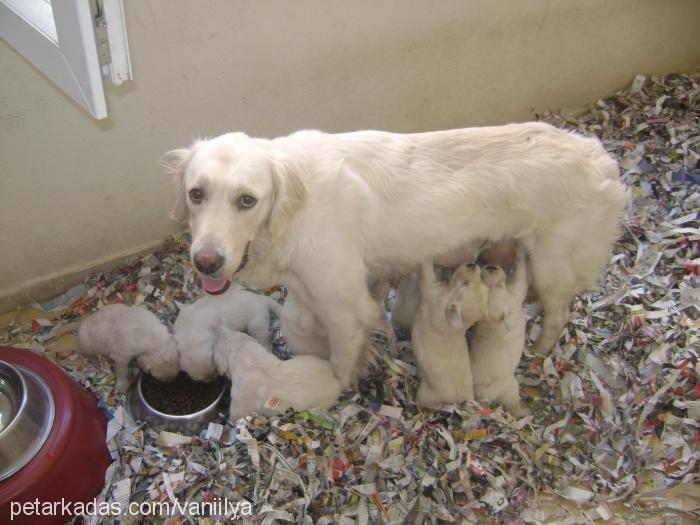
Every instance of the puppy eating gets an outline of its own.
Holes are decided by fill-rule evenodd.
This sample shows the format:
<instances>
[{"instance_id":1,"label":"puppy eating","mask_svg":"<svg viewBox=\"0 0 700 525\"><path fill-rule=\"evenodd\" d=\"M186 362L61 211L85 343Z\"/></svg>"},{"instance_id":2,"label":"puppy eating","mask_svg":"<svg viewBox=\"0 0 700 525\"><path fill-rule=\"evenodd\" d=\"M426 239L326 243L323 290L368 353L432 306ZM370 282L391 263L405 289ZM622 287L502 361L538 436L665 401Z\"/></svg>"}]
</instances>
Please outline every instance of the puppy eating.
<instances>
[{"instance_id":1,"label":"puppy eating","mask_svg":"<svg viewBox=\"0 0 700 525\"><path fill-rule=\"evenodd\" d=\"M115 363L116 389L122 392L127 390L129 382L128 371L130 361L135 357L140 368L160 381L170 381L179 371L178 355L168 330L153 313L143 308L126 306L122 304L106 305L99 311L80 323L78 330L78 340L80 351L85 354L95 355L99 354L109 356Z\"/></svg>"},{"instance_id":2,"label":"puppy eating","mask_svg":"<svg viewBox=\"0 0 700 525\"><path fill-rule=\"evenodd\" d=\"M474 327L470 343L470 354L476 400L488 400L503 404L507 410L516 416L526 415L527 410L521 406L519 394L519 384L514 374L524 349L526 320L522 307L528 289L526 264L523 249L518 249L510 283L505 272L500 266L488 265L483 268L483 282L488 288L488 305L486 315Z\"/></svg>"},{"instance_id":3,"label":"puppy eating","mask_svg":"<svg viewBox=\"0 0 700 525\"><path fill-rule=\"evenodd\" d=\"M214 345L218 334L217 328L221 326L234 330L247 332L266 348L271 349L269 328L270 312L280 316L281 306L271 298L245 290L239 284L233 284L230 289L218 296L210 295L201 298L181 310L174 324L174 339L180 355L180 366L194 381L210 381L216 376L216 367L214 361Z\"/></svg>"},{"instance_id":4,"label":"puppy eating","mask_svg":"<svg viewBox=\"0 0 700 525\"><path fill-rule=\"evenodd\" d=\"M435 409L443 404L460 402L474 399L471 367L465 332L484 315L487 304L487 288L481 281L480 268L475 264L458 266L446 285L436 280L432 262L424 262L421 267L419 286L422 299L411 332L413 349L422 380L417 393L417 404Z\"/></svg>"},{"instance_id":5,"label":"puppy eating","mask_svg":"<svg viewBox=\"0 0 700 525\"><path fill-rule=\"evenodd\" d=\"M312 408L328 408L336 402L341 392L340 384L334 375L329 361L312 355L302 355L283 361L269 352L254 339L246 334L223 328L214 348L214 359L218 372L232 380L230 412L229 418L232 422L254 412L269 416L282 412L290 407L296 410L304 410Z\"/></svg>"}]
</instances>

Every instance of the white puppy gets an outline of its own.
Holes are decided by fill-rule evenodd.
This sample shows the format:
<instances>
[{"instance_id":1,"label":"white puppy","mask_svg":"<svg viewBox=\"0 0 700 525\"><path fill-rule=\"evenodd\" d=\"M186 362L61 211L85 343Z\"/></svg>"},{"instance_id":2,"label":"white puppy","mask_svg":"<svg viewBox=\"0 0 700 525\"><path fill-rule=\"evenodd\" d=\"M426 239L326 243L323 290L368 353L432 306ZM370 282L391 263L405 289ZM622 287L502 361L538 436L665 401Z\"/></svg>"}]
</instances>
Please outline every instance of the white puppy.
<instances>
[{"instance_id":1,"label":"white puppy","mask_svg":"<svg viewBox=\"0 0 700 525\"><path fill-rule=\"evenodd\" d=\"M219 328L224 327L234 330L247 332L268 349L271 349L269 326L271 312L279 317L282 307L269 297L242 289L239 284L235 284L222 295L208 295L183 308L178 315L174 324L174 338L180 357L180 368L196 381L210 381L217 375L213 352Z\"/></svg>"},{"instance_id":2,"label":"white puppy","mask_svg":"<svg viewBox=\"0 0 700 525\"><path fill-rule=\"evenodd\" d=\"M519 385L515 375L525 344L526 319L523 310L523 303L528 289L526 263L523 251L519 250L510 280L501 267L489 265L484 267L482 273L484 283L488 288L488 306L486 314L474 327L469 344L476 400L488 400L503 404L513 415L520 416L527 414L527 410L521 406L519 394Z\"/></svg>"},{"instance_id":3,"label":"white puppy","mask_svg":"<svg viewBox=\"0 0 700 525\"><path fill-rule=\"evenodd\" d=\"M126 391L129 383L128 368L131 359L136 358L140 368L160 380L166 381L172 379L179 371L178 355L168 330L153 313L141 307L131 307L121 304L111 304L104 307L80 323L78 330L78 340L80 351L86 354L99 354L108 356L115 362L116 388L121 391Z\"/></svg>"},{"instance_id":4,"label":"white puppy","mask_svg":"<svg viewBox=\"0 0 700 525\"><path fill-rule=\"evenodd\" d=\"M255 412L269 416L279 413L291 407L296 410L330 407L336 402L341 392L340 384L334 375L329 361L312 355L295 356L284 362L269 352L254 339L246 334L223 329L215 347L215 361L218 372L229 377L232 382L231 393L230 418L231 422Z\"/></svg>"},{"instance_id":5,"label":"white puppy","mask_svg":"<svg viewBox=\"0 0 700 525\"><path fill-rule=\"evenodd\" d=\"M327 334L334 371L344 387L350 384L369 331L377 325L380 312L367 287L368 277L385 278L393 271L406 273L428 258L447 266L439 257L457 253L477 241L519 240L530 250L529 280L543 302L545 317L536 349L546 352L557 340L568 318L568 306L575 293L594 284L607 260L627 202L628 192L619 179L618 166L598 140L560 130L541 122L509 125L409 134L369 131L335 134L309 130L270 140L234 133L195 143L192 147L172 152L170 165L180 189L173 217L188 221L192 232L191 258L208 292L219 292L237 273L242 281L257 289L282 284L305 299Z\"/></svg>"},{"instance_id":6,"label":"white puppy","mask_svg":"<svg viewBox=\"0 0 700 525\"><path fill-rule=\"evenodd\" d=\"M422 264L420 282L421 302L412 327L412 346L421 377L421 382L417 394L417 404L436 408L445 403L456 403L474 399L470 361L465 332L485 314L488 289L481 281L479 266L475 264L463 265L455 269L448 283L439 282L435 277L433 266L432 262Z\"/></svg>"}]
</instances>

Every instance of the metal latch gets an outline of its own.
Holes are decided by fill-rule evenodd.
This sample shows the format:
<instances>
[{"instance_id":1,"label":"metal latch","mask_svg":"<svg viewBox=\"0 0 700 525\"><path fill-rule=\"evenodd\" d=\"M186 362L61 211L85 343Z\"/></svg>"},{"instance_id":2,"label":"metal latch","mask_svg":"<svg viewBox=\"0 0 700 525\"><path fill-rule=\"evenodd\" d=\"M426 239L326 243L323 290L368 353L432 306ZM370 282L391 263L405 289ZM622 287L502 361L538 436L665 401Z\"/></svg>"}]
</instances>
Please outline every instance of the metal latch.
<instances>
[{"instance_id":1,"label":"metal latch","mask_svg":"<svg viewBox=\"0 0 700 525\"><path fill-rule=\"evenodd\" d=\"M124 10L122 0L93 0L94 23L99 62L102 68L102 73L116 86L133 79L133 75L130 61L126 28Z\"/></svg>"}]
</instances>

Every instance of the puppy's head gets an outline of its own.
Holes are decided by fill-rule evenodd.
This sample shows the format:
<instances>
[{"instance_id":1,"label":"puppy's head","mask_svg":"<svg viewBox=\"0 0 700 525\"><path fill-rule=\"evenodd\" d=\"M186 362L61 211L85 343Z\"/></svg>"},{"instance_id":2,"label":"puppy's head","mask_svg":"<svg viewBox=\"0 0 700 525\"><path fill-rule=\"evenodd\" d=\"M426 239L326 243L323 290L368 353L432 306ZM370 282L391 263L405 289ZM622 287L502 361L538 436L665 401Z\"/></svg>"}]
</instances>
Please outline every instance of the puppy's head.
<instances>
[{"instance_id":1,"label":"puppy's head","mask_svg":"<svg viewBox=\"0 0 700 525\"><path fill-rule=\"evenodd\" d=\"M456 329L468 328L476 322L485 314L487 296L486 288L482 282L480 268L474 263L457 267L449 280L447 289L448 297L446 309L446 316L449 323Z\"/></svg>"},{"instance_id":2,"label":"puppy's head","mask_svg":"<svg viewBox=\"0 0 700 525\"><path fill-rule=\"evenodd\" d=\"M138 364L141 369L161 381L170 381L177 375L180 370L178 353L173 340L169 338L166 343L155 348L151 351L141 355L137 359Z\"/></svg>"},{"instance_id":3,"label":"puppy's head","mask_svg":"<svg viewBox=\"0 0 700 525\"><path fill-rule=\"evenodd\" d=\"M507 278L505 270L502 267L494 265L485 265L482 274L484 283L488 288L488 304L486 313L486 317L491 321L500 321L505 317L510 304L509 297L506 285Z\"/></svg>"},{"instance_id":4,"label":"puppy's head","mask_svg":"<svg viewBox=\"0 0 700 525\"><path fill-rule=\"evenodd\" d=\"M281 236L293 213L299 208L305 197L305 190L291 163L277 157L270 141L251 138L242 133L231 133L209 140L196 141L190 148L172 151L166 156L165 166L174 176L178 189L178 198L173 214L174 219L181 221L188 220L192 234L191 259L202 280L203 288L210 293L221 293L227 289L236 272L243 269L247 262L248 249L251 242L265 230L273 240Z\"/></svg>"}]
</instances>

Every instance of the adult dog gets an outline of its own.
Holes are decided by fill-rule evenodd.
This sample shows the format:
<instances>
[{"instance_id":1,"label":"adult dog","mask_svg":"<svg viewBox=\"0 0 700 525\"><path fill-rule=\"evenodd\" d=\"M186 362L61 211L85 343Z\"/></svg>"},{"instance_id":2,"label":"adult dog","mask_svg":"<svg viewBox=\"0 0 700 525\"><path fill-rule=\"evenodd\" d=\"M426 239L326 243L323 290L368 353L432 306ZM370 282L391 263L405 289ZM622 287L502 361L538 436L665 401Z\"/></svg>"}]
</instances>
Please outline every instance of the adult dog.
<instances>
[{"instance_id":1,"label":"adult dog","mask_svg":"<svg viewBox=\"0 0 700 525\"><path fill-rule=\"evenodd\" d=\"M541 122L410 134L368 131L340 134L306 131L270 140L234 133L195 142L191 147L171 152L169 164L181 188L173 217L189 221L192 233L191 258L208 292L220 292L237 272L244 283L260 288L282 283L311 309L322 324L330 344L333 369L344 388L350 384L367 333L379 318L379 309L368 290L367 279L417 267L422 260L458 253L476 242L516 239L527 248L530 260L529 281L541 299L545 316L537 346L541 352L553 346L568 318L568 306L574 294L595 282L609 255L627 199L627 191L619 179L617 165L597 140L562 131Z\"/></svg>"}]
</instances>

